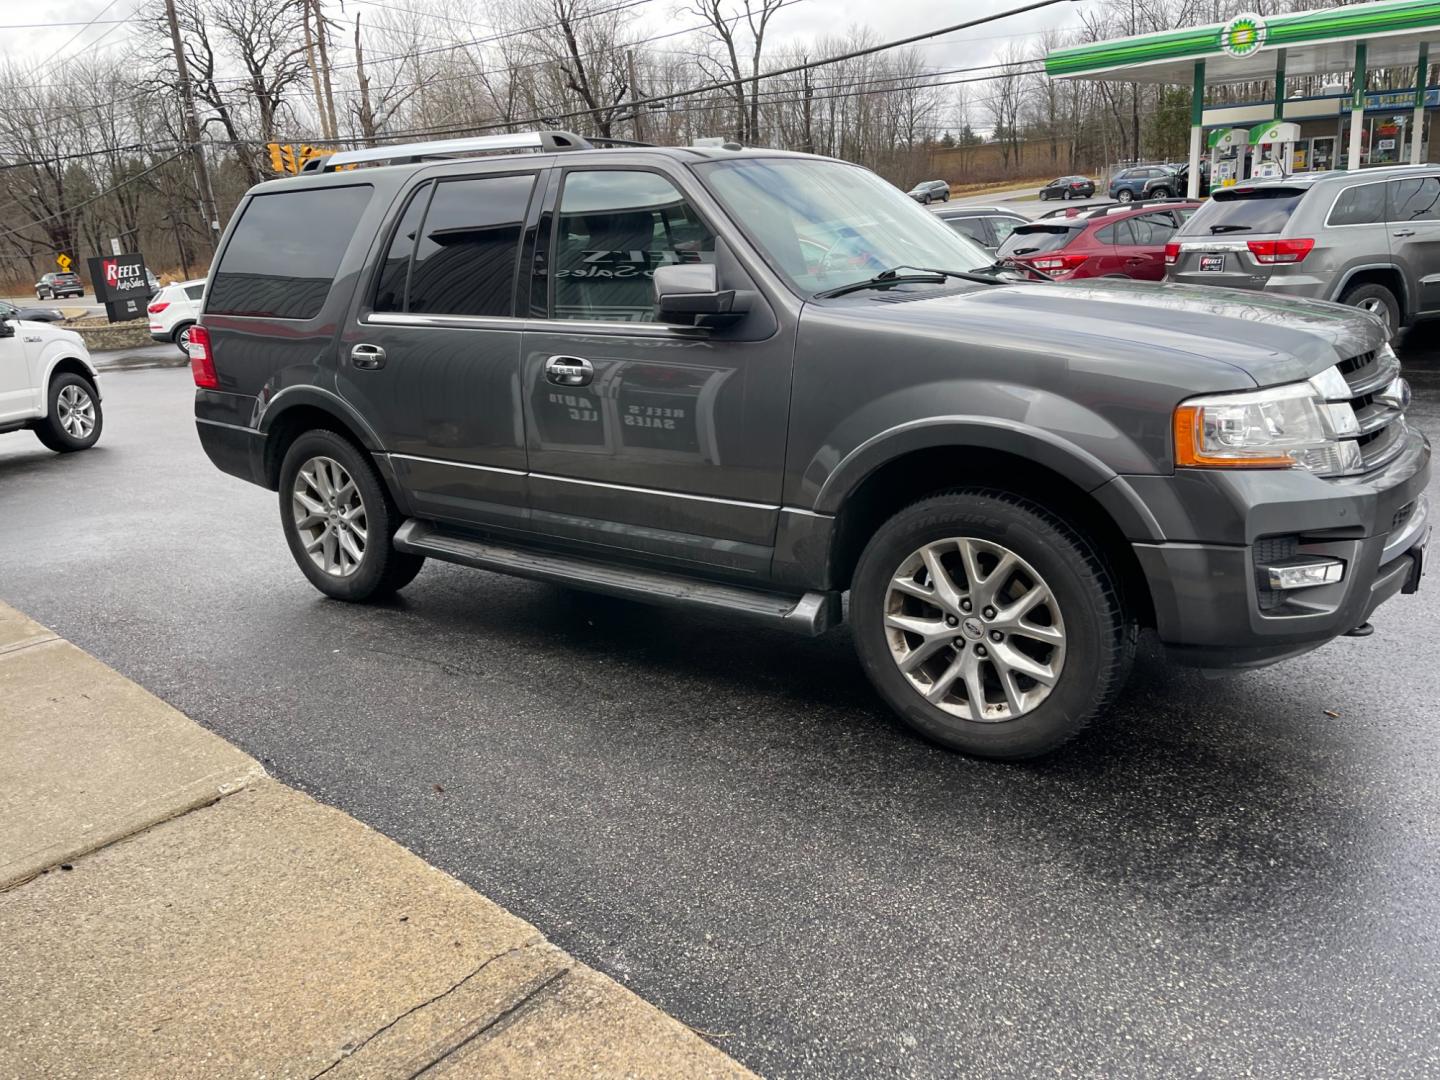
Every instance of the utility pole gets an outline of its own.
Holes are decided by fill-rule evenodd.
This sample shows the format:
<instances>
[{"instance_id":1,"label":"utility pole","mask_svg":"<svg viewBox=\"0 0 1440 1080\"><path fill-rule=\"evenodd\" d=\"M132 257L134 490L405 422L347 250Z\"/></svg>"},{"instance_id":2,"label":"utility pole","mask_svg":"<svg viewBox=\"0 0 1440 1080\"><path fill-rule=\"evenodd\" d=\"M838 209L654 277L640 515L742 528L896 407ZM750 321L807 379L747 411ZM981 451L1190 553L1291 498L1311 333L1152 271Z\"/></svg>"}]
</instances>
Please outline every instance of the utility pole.
<instances>
[{"instance_id":1,"label":"utility pole","mask_svg":"<svg viewBox=\"0 0 1440 1080\"><path fill-rule=\"evenodd\" d=\"M360 125L366 146L374 146L375 123L370 100L368 79L365 73L360 23L361 13L357 11L355 23L355 48L357 68L357 78L360 97Z\"/></svg>"},{"instance_id":2,"label":"utility pole","mask_svg":"<svg viewBox=\"0 0 1440 1080\"><path fill-rule=\"evenodd\" d=\"M641 142L646 142L644 118L643 114L645 106L632 104L632 132L636 141ZM632 102L638 102L642 96L638 90L636 68L634 53L633 49L627 51L628 76L630 97Z\"/></svg>"},{"instance_id":3,"label":"utility pole","mask_svg":"<svg viewBox=\"0 0 1440 1080\"><path fill-rule=\"evenodd\" d=\"M311 22L313 12L311 0L305 0L303 16L304 39L307 62L310 71L312 86L322 138L328 140L329 134L323 96L321 88L319 69L316 59L315 45Z\"/></svg>"},{"instance_id":4,"label":"utility pole","mask_svg":"<svg viewBox=\"0 0 1440 1080\"><path fill-rule=\"evenodd\" d=\"M214 196L201 142L201 134L179 28L174 0L165 0L167 17L177 68L178 81L182 102L183 118L187 140L190 144L202 213L210 233L212 253L218 246L220 225Z\"/></svg>"},{"instance_id":5,"label":"utility pole","mask_svg":"<svg viewBox=\"0 0 1440 1080\"><path fill-rule=\"evenodd\" d=\"M338 140L338 127L335 110L330 67L328 59L328 26L321 5L321 0L313 0L316 18L316 32L318 39L322 82L324 90L325 104L325 115L328 122L328 137L333 142Z\"/></svg>"},{"instance_id":6,"label":"utility pole","mask_svg":"<svg viewBox=\"0 0 1440 1080\"><path fill-rule=\"evenodd\" d=\"M815 154L813 135L812 107L813 89L810 78L810 68L807 66L802 69L802 83L803 89L802 110L804 139L803 146L804 151L811 154ZM801 63L808 65L808 56L802 56Z\"/></svg>"}]
</instances>

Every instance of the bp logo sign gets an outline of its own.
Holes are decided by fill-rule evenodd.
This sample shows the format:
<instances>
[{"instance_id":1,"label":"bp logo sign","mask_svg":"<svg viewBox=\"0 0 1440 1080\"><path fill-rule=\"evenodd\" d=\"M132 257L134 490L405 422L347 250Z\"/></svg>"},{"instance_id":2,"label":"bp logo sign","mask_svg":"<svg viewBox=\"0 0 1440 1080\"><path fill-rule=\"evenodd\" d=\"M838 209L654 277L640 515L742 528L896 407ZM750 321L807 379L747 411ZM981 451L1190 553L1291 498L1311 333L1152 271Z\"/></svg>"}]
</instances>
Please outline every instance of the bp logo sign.
<instances>
[{"instance_id":1,"label":"bp logo sign","mask_svg":"<svg viewBox=\"0 0 1440 1080\"><path fill-rule=\"evenodd\" d=\"M1266 24L1261 16L1253 14L1242 14L1236 16L1223 26L1220 36L1220 44L1223 51L1228 55L1239 58L1251 55L1263 46L1266 38Z\"/></svg>"}]
</instances>

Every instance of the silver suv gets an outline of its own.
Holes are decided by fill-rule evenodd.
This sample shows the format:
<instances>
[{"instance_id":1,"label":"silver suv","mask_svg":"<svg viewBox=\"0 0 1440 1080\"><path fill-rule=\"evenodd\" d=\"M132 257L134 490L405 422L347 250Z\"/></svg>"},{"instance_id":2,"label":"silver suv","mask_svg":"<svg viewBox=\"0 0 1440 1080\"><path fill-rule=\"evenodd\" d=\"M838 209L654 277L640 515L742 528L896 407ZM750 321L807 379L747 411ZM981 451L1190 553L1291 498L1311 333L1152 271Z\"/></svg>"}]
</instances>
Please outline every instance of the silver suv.
<instances>
[{"instance_id":1,"label":"silver suv","mask_svg":"<svg viewBox=\"0 0 1440 1080\"><path fill-rule=\"evenodd\" d=\"M1440 165L1381 168L1359 172L1328 172L1273 181L1247 183L1215 193L1166 248L1167 281L1213 285L1336 301L1366 310L1383 319L1391 333L1418 318L1440 313Z\"/></svg>"}]
</instances>

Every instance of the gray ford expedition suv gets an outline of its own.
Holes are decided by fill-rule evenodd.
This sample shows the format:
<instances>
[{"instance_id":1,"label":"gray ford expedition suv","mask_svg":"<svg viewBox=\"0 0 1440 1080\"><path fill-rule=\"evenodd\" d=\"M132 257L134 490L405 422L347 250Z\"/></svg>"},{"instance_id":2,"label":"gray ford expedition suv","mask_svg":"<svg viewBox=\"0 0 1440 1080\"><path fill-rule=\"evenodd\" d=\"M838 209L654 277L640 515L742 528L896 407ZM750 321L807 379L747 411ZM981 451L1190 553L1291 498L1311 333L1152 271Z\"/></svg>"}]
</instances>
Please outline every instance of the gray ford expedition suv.
<instances>
[{"instance_id":1,"label":"gray ford expedition suv","mask_svg":"<svg viewBox=\"0 0 1440 1080\"><path fill-rule=\"evenodd\" d=\"M761 150L602 147L553 131L335 154L299 176L254 187L230 222L191 342L199 439L219 468L277 491L283 530L301 570L326 595L357 602L405 587L427 557L817 634L841 621L843 591L860 660L881 695L913 727L945 745L992 758L1020 758L1053 750L1106 710L1125 680L1139 628L1151 626L1178 659L1212 667L1260 666L1360 628L1389 596L1417 588L1428 525L1429 444L1404 421L1408 390L1379 320L1350 308L1213 289L1104 280L1059 284L1024 280L873 174L840 161Z\"/></svg>"}]
</instances>

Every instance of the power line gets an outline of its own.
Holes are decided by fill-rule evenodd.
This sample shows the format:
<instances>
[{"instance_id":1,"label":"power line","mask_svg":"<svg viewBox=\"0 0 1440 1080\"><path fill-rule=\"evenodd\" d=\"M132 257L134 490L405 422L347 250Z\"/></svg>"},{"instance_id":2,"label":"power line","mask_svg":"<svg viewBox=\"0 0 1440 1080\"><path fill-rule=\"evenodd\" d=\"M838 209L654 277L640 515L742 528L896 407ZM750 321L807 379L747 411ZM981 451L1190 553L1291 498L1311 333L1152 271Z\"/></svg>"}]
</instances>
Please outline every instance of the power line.
<instances>
[{"instance_id":1,"label":"power line","mask_svg":"<svg viewBox=\"0 0 1440 1080\"><path fill-rule=\"evenodd\" d=\"M119 0L110 0L94 17L82 24L80 28L58 49L53 52L37 65L37 69L42 68L53 60L67 49L91 26L95 25L97 21L119 2ZM113 31L113 26L106 33Z\"/></svg>"},{"instance_id":2,"label":"power line","mask_svg":"<svg viewBox=\"0 0 1440 1080\"><path fill-rule=\"evenodd\" d=\"M21 29L36 29L75 26L90 27L88 26L135 21L129 18L123 19L101 19L97 18L85 21L76 20L70 21L44 22L16 24L0 24L0 30ZM366 3L372 0L365 0Z\"/></svg>"},{"instance_id":3,"label":"power line","mask_svg":"<svg viewBox=\"0 0 1440 1080\"><path fill-rule=\"evenodd\" d=\"M438 135L491 130L534 124L550 124L603 112L629 109L691 97L740 86L752 85L763 80L804 71L897 48L1061 3L1070 0L1033 0L1027 4L975 19L879 44L856 49L837 55L736 79L723 80L701 87L598 107L462 127L388 134L373 141L382 142L407 135L424 134Z\"/></svg>"},{"instance_id":4,"label":"power line","mask_svg":"<svg viewBox=\"0 0 1440 1080\"><path fill-rule=\"evenodd\" d=\"M34 227L65 216L94 203L142 179L189 152L190 148L186 147L135 175L81 202L55 213L33 221L4 233L0 233L0 241L16 236Z\"/></svg>"}]
</instances>

